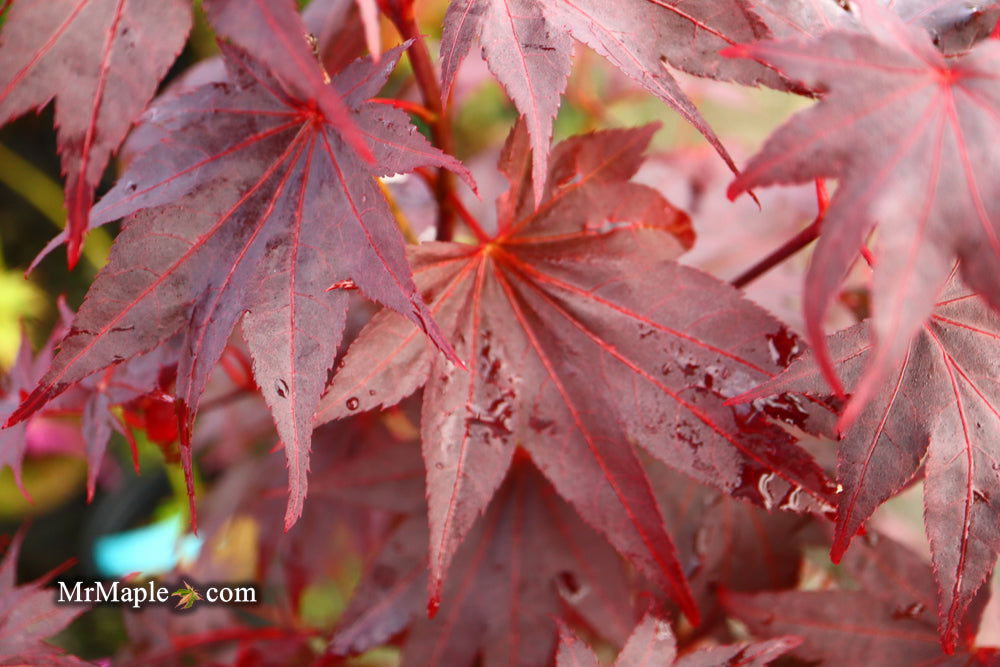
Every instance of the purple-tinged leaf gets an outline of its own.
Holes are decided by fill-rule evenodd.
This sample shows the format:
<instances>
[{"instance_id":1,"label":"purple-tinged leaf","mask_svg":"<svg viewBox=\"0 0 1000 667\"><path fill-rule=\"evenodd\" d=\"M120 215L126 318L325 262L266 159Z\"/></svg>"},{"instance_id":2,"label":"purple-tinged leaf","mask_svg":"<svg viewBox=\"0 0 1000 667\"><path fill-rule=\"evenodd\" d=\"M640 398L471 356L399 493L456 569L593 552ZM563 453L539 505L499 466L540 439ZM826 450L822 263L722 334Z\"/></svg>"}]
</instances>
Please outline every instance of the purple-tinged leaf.
<instances>
[{"instance_id":1,"label":"purple-tinged leaf","mask_svg":"<svg viewBox=\"0 0 1000 667\"><path fill-rule=\"evenodd\" d=\"M190 3L183 0L128 1L124 0L21 0L14 4L4 23L0 43L0 125L56 99L55 120L63 173L66 178L65 203L68 214L68 258L71 269L79 258L95 190L110 159L153 96L160 81L184 45L191 23Z\"/></svg>"}]
</instances>

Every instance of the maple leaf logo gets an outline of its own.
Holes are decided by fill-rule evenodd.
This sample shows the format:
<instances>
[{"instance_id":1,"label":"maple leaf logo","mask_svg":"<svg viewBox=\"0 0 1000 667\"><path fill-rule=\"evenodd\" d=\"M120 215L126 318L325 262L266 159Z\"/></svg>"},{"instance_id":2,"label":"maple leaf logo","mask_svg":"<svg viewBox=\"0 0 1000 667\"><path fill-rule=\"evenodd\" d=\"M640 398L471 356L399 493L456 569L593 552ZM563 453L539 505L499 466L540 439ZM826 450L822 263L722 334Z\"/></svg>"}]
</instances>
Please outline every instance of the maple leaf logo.
<instances>
[{"instance_id":1,"label":"maple leaf logo","mask_svg":"<svg viewBox=\"0 0 1000 667\"><path fill-rule=\"evenodd\" d=\"M188 609L192 607L196 601L203 600L198 591L185 581L183 583L183 587L171 594L171 597L175 596L179 597L179 601L175 607L178 608Z\"/></svg>"}]
</instances>

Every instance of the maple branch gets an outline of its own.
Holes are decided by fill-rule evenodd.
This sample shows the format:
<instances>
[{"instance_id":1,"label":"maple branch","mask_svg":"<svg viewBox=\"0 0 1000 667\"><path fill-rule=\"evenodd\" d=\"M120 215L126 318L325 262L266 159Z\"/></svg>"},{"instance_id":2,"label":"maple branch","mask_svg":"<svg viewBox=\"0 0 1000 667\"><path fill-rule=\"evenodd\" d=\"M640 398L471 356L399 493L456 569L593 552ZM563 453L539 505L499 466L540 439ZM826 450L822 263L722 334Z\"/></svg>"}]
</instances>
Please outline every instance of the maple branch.
<instances>
[{"instance_id":1,"label":"maple branch","mask_svg":"<svg viewBox=\"0 0 1000 667\"><path fill-rule=\"evenodd\" d=\"M822 223L829 205L829 199L826 189L825 182L821 179L816 179L816 188L818 207L818 213L812 223L782 245L731 281L732 285L737 288L742 288L787 259L817 239L821 229Z\"/></svg>"},{"instance_id":2,"label":"maple branch","mask_svg":"<svg viewBox=\"0 0 1000 667\"><path fill-rule=\"evenodd\" d=\"M442 97L437 75L425 41L417 25L412 2L403 2L401 8L397 5L387 13L405 40L414 40L407 51L424 104L424 108L436 117L433 122L428 122L436 146L448 155L454 155L454 140L449 113L442 103ZM436 195L439 206L439 213L437 227L437 240L451 241L454 235L455 211L452 205L455 182L453 173L441 168L437 182Z\"/></svg>"}]
</instances>

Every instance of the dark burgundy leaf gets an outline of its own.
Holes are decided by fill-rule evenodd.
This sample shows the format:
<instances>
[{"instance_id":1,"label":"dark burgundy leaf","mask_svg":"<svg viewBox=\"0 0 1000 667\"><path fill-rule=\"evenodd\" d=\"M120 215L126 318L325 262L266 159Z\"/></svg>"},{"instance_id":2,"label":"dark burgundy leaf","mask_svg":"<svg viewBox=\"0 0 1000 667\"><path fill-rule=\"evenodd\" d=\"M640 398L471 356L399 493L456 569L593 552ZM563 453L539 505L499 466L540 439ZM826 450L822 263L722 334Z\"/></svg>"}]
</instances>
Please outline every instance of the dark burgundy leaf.
<instances>
[{"instance_id":1,"label":"dark burgundy leaf","mask_svg":"<svg viewBox=\"0 0 1000 667\"><path fill-rule=\"evenodd\" d=\"M670 528L704 620L698 632L727 638L723 612L719 607L716 593L719 588L744 592L794 588L799 581L804 546L816 541L811 518L787 512L769 512L719 492L655 461L647 461L646 468L667 524Z\"/></svg>"},{"instance_id":2,"label":"dark burgundy leaf","mask_svg":"<svg viewBox=\"0 0 1000 667\"><path fill-rule=\"evenodd\" d=\"M756 63L727 61L717 55L721 48L767 37L770 33L744 0L716 0L693 3L674 0L621 0L612 4L602 0L453 0L447 13L441 47L443 94L447 98L460 64L474 43L479 41L485 61L510 96L528 126L533 151L534 193L536 205L542 200L552 125L571 66L571 37L585 43L692 123L710 142L735 172L735 165L710 127L667 69L667 64L694 74L752 85L762 84L788 90L787 83L773 71Z\"/></svg>"},{"instance_id":3,"label":"dark burgundy leaf","mask_svg":"<svg viewBox=\"0 0 1000 667\"><path fill-rule=\"evenodd\" d=\"M56 99L55 122L66 183L65 202L68 213L68 259L71 268L79 257L95 190L110 159L153 96L160 81L184 45L191 23L190 3L185 0L46 0L42 2L22 0L14 4L5 20L0 43L0 125Z\"/></svg>"},{"instance_id":4,"label":"dark burgundy leaf","mask_svg":"<svg viewBox=\"0 0 1000 667\"><path fill-rule=\"evenodd\" d=\"M156 389L160 368L175 363L176 345L165 344L148 353L84 381L62 396L31 420L0 431L0 466L10 466L19 489L27 497L27 492L22 483L22 463L30 438L29 430L58 417L48 414L81 416L82 433L88 467L87 490L88 500L93 497L97 475L112 431L124 432L124 427L112 408L133 400ZM74 314L60 301L61 321L53 330L47 343L37 355L33 355L28 337L24 333L18 356L0 389L0 416L10 415L30 389L37 384L51 363L55 344L66 332ZM76 429L67 423L67 428Z\"/></svg>"},{"instance_id":5,"label":"dark burgundy leaf","mask_svg":"<svg viewBox=\"0 0 1000 667\"><path fill-rule=\"evenodd\" d=\"M963 0L879 0L908 23L919 26L927 30L937 46L945 53L958 53L969 49L974 44L989 35L996 25L1000 10L995 2L967 2ZM838 0L749 0L751 4L777 38L817 37L830 30L861 30L861 25L851 4Z\"/></svg>"},{"instance_id":6,"label":"dark burgundy leaf","mask_svg":"<svg viewBox=\"0 0 1000 667\"><path fill-rule=\"evenodd\" d=\"M302 12L302 19L306 29L316 38L316 49L324 66L329 73L339 71L362 54L369 34L367 30L363 33L357 30L357 22L360 18L358 4L353 0L312 0Z\"/></svg>"},{"instance_id":7,"label":"dark burgundy leaf","mask_svg":"<svg viewBox=\"0 0 1000 667\"><path fill-rule=\"evenodd\" d=\"M824 342L823 317L850 266L857 260L859 248L878 222L873 288L873 336L879 342L841 420L844 429L854 420L905 354L911 339L928 315L958 256L964 279L996 305L1000 304L1000 179L1000 158L987 138L996 135L1000 94L995 63L1000 54L1000 44L988 39L966 55L946 60L922 30L905 25L892 14L866 2L866 33L831 32L814 41L767 42L741 48L740 53L768 62L815 90L825 91L818 105L800 113L775 133L729 189L730 197L753 187L831 177L839 179L807 277L805 301L808 334L827 378L837 387Z\"/></svg>"},{"instance_id":8,"label":"dark burgundy leaf","mask_svg":"<svg viewBox=\"0 0 1000 667\"><path fill-rule=\"evenodd\" d=\"M329 651L336 655L354 655L386 643L411 623L423 608L426 599L427 557L427 543L429 538L426 519L422 516L413 516L400 525L369 565L343 616L330 643Z\"/></svg>"},{"instance_id":9,"label":"dark burgundy leaf","mask_svg":"<svg viewBox=\"0 0 1000 667\"><path fill-rule=\"evenodd\" d=\"M78 616L88 609L84 605L58 606L54 604L54 591L44 587L45 579L16 587L16 566L23 537L23 531L18 533L8 547L0 567L0 663L7 665L29 664L55 666L79 666L87 664L45 641L62 631Z\"/></svg>"},{"instance_id":10,"label":"dark burgundy leaf","mask_svg":"<svg viewBox=\"0 0 1000 667\"><path fill-rule=\"evenodd\" d=\"M153 106L145 121L164 129L165 137L137 159L94 210L97 221L129 215L106 269L98 276L50 370L9 422L21 420L74 383L103 368L140 354L183 329L184 335L177 380L178 409L182 420L182 459L189 470L191 421L208 377L240 316L254 361L255 378L275 418L288 458L290 491L286 527L290 527L301 512L305 492L312 413L322 391L343 329L347 297L342 290L328 291L330 285L349 277L371 298L408 315L451 355L411 281L400 234L375 179L426 164L444 166L465 173L460 164L430 146L400 111L367 101L382 85L401 54L400 48L384 56L378 66L361 60L337 76L332 87L320 84L325 100L334 88L343 96L376 162L368 165L331 129L317 99L297 99L240 52L226 49L232 84L210 84Z\"/></svg>"},{"instance_id":11,"label":"dark burgundy leaf","mask_svg":"<svg viewBox=\"0 0 1000 667\"><path fill-rule=\"evenodd\" d=\"M351 347L317 414L320 422L395 402L426 383L422 427L431 519L431 598L436 598L450 557L496 490L518 445L524 448L562 495L691 614L693 610L679 563L633 445L642 445L661 460L709 484L768 506L822 510L833 491L812 459L759 409L725 408L722 402L781 369L768 347L771 338L788 335L781 325L725 284L674 262L690 234L686 217L649 188L629 183L655 127L576 136L555 149L546 198L537 213L524 217L504 217L518 210L528 184L519 181L497 205L501 215L499 236L483 245L427 244L413 252L414 274L470 371L465 372L438 361L409 322L389 312L379 313ZM517 153L528 144L519 125L500 165L524 165ZM808 413L791 403L785 417L795 421Z\"/></svg>"},{"instance_id":12,"label":"dark burgundy leaf","mask_svg":"<svg viewBox=\"0 0 1000 667\"><path fill-rule=\"evenodd\" d=\"M249 54L282 84L285 91L297 100L312 100L328 126L335 129L346 142L366 160L372 161L371 148L356 127L356 121L341 96L342 90L326 85L328 81L309 48L304 24L293 2L286 0L204 0L203 6L218 35L229 40Z\"/></svg>"},{"instance_id":13,"label":"dark burgundy leaf","mask_svg":"<svg viewBox=\"0 0 1000 667\"><path fill-rule=\"evenodd\" d=\"M278 457L248 462L229 471L207 498L203 524L206 541L217 539L234 515L252 518L259 527L260 539L258 543L259 571L284 586L289 597L295 599L306 585L320 580L330 567L336 567L343 544L332 536L347 531L365 553L382 538L390 525L386 518L424 511L423 467L418 444L413 438L399 438L369 414L333 426L316 430L314 437L314 491L300 521L286 535L282 531L284 511L281 489L275 482L282 464ZM230 576L216 564L211 549L204 549L195 574L206 581Z\"/></svg>"},{"instance_id":14,"label":"dark burgundy leaf","mask_svg":"<svg viewBox=\"0 0 1000 667\"><path fill-rule=\"evenodd\" d=\"M1000 532L996 520L1000 505L1000 388L997 384L1000 368L995 350L1000 334L1000 315L954 280L939 301L930 319L889 374L883 386L869 400L839 445L838 480L844 488L838 503L837 530L832 550L833 560L839 560L855 535L878 506L904 488L923 465L925 472L925 521L940 589L941 631L946 646L954 647L957 629L965 610L994 567L1000 547ZM831 336L829 344L834 364L849 391L861 383L873 352L868 321ZM780 376L742 397L750 400L781 391L821 395L828 391L813 355L807 353Z\"/></svg>"},{"instance_id":15,"label":"dark burgundy leaf","mask_svg":"<svg viewBox=\"0 0 1000 667\"><path fill-rule=\"evenodd\" d=\"M425 667L470 664L480 655L485 665L548 665L557 643L556 619L571 611L612 642L624 642L633 622L625 574L620 559L602 538L589 529L529 462L517 461L484 514L456 555L437 615L433 619L419 618L410 629L403 648L403 664ZM333 642L334 651L361 651L397 633L420 609L426 584L427 532L425 522L404 524L369 570Z\"/></svg>"},{"instance_id":16,"label":"dark burgundy leaf","mask_svg":"<svg viewBox=\"0 0 1000 667\"><path fill-rule=\"evenodd\" d=\"M754 594L726 593L723 597L726 608L756 634L763 636L794 634L803 638L803 644L792 653L808 661L822 660L824 664L921 665L964 665L985 664L990 652L973 648L976 629L989 592L981 594L965 619L958 653L949 659L940 646L933 610L936 593L930 568L906 548L872 532L845 558L844 565L861 590L794 591Z\"/></svg>"}]
</instances>

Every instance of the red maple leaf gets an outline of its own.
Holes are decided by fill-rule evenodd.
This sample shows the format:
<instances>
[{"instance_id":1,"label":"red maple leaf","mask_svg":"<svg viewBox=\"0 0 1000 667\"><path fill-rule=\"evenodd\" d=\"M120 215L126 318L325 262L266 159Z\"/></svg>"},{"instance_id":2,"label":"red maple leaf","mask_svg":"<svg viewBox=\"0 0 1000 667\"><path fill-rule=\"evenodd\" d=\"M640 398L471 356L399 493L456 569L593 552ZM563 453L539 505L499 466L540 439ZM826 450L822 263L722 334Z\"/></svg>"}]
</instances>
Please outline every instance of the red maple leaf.
<instances>
[{"instance_id":1,"label":"red maple leaf","mask_svg":"<svg viewBox=\"0 0 1000 667\"><path fill-rule=\"evenodd\" d=\"M932 315L843 436L838 453L838 480L844 488L838 498L837 527L831 555L838 562L863 524L881 504L904 488L923 467L926 531L931 545L935 575L940 587L939 603L942 638L946 647L953 648L965 609L993 570L1000 547L1000 528L997 524L1000 502L1000 369L995 351L1000 334L1000 315L955 280L942 296ZM867 321L830 336L829 345L834 364L849 391L862 382L875 350L870 335L871 322ZM822 395L829 391L813 354L807 353L779 376L736 400L748 400L783 392Z\"/></svg>"},{"instance_id":2,"label":"red maple leaf","mask_svg":"<svg viewBox=\"0 0 1000 667\"><path fill-rule=\"evenodd\" d=\"M57 606L54 602L55 592L44 584L58 572L53 572L37 581L19 586L15 585L17 561L25 531L19 531L8 546L3 560L0 564L0 662L7 665L50 665L54 667L73 667L89 664L44 641L64 630L74 619L87 610L87 606L79 605Z\"/></svg>"},{"instance_id":3,"label":"red maple leaf","mask_svg":"<svg viewBox=\"0 0 1000 667\"><path fill-rule=\"evenodd\" d=\"M805 545L817 542L816 519L788 512L768 511L732 497L669 468L655 460L646 461L646 469L666 522L676 543L681 560L686 566L691 587L703 619L698 633L728 639L732 637L725 623L725 614L718 604L718 589L746 592L795 588L799 581Z\"/></svg>"},{"instance_id":4,"label":"red maple leaf","mask_svg":"<svg viewBox=\"0 0 1000 667\"><path fill-rule=\"evenodd\" d=\"M153 96L160 81L184 45L191 23L191 4L185 0L163 0L155 2L127 2L123 0L51 0L31 2L21 0L12 5L0 38L0 125L56 99L55 120L63 172L66 177L65 202L68 213L68 258L71 269L79 258L95 190L110 159Z\"/></svg>"},{"instance_id":5,"label":"red maple leaf","mask_svg":"<svg viewBox=\"0 0 1000 667\"><path fill-rule=\"evenodd\" d=\"M723 402L781 369L782 357L774 353L795 343L780 324L724 283L674 262L689 237L688 219L650 188L629 182L656 127L616 130L573 138L555 148L546 196L537 212L531 212L528 135L519 123L500 161L513 186L498 202L499 234L475 246L456 243L424 244L412 253L418 283L470 371L460 370L438 359L409 321L387 311L376 316L351 347L316 415L321 422L397 401L426 384L421 428L428 479L431 532L431 601L438 599L443 575L454 552L503 479L517 446L523 447L563 497L664 590L670 590L688 614L695 613L680 566L634 446L641 445L664 462L704 482L767 505L821 510L833 492L819 467L758 409L724 408ZM788 404L785 416L793 421L807 416L804 406ZM736 318L739 327L719 325Z\"/></svg>"},{"instance_id":6,"label":"red maple leaf","mask_svg":"<svg viewBox=\"0 0 1000 667\"><path fill-rule=\"evenodd\" d=\"M458 551L442 597L440 610L433 619L419 618L427 579L427 522L420 516L403 523L372 563L330 643L335 654L358 653L384 642L410 625L403 648L404 664L427 666L469 664L478 655L502 658L508 664L535 665L549 662L558 638L556 620L570 611L610 641L620 644L627 636L634 618L628 596L628 579L620 559L606 541L585 524L529 461L519 458L467 540Z\"/></svg>"},{"instance_id":7,"label":"red maple leaf","mask_svg":"<svg viewBox=\"0 0 1000 667\"><path fill-rule=\"evenodd\" d=\"M854 387L854 394L841 419L845 429L857 416L907 350L911 339L928 315L958 256L966 283L1000 305L1000 179L1000 157L987 138L997 135L1000 85L994 71L1000 45L992 39L978 45L967 54L946 60L923 29L905 25L899 18L871 2L863 3L867 32L828 32L817 40L766 42L740 48L738 52L769 63L822 94L819 104L798 114L776 132L728 189L731 197L754 187L832 177L839 179L807 277L805 298L807 331L828 380L839 389L824 343L823 316L868 235L878 226L872 294L873 312L872 334L878 342L865 378Z\"/></svg>"},{"instance_id":8,"label":"red maple leaf","mask_svg":"<svg viewBox=\"0 0 1000 667\"><path fill-rule=\"evenodd\" d=\"M958 652L951 656L945 654L938 640L933 611L936 595L934 579L927 564L903 546L874 532L865 536L845 558L843 565L854 582L854 586L831 590L791 591L755 593L723 592L721 597L729 614L746 624L755 635L765 637L792 634L802 638L801 646L792 650L794 656L810 662L820 661L824 664L919 665L945 665L949 666L998 665L996 649L977 649L974 645L976 631L989 596L988 588L983 589L956 629L961 639Z\"/></svg>"},{"instance_id":9,"label":"red maple leaf","mask_svg":"<svg viewBox=\"0 0 1000 667\"><path fill-rule=\"evenodd\" d=\"M988 36L994 28L1000 15L1000 8L994 3L983 3L979 6L952 0L880 0L909 24L919 26L928 31L937 47L946 53L952 54L967 50L975 43ZM851 4L837 0L748 0L756 13L762 18L776 38L817 37L830 30L863 30L861 22L857 19L856 10Z\"/></svg>"},{"instance_id":10,"label":"red maple leaf","mask_svg":"<svg viewBox=\"0 0 1000 667\"><path fill-rule=\"evenodd\" d=\"M290 486L286 528L300 515L306 490L311 421L342 334L347 303L343 290L327 291L330 284L349 278L369 297L403 313L419 324L443 350L449 350L412 283L401 236L376 179L427 164L465 171L458 162L431 147L402 112L367 100L380 89L402 53L401 47L383 56L378 66L360 60L336 76L331 85L323 84L319 64L310 59L319 87L311 97L297 97L304 84L284 85L295 73L271 75L233 46L224 49L232 81L209 84L154 105L145 118L163 137L137 158L93 212L97 223L129 215L113 249L109 263L94 282L48 373L7 423L21 421L72 384L103 368L143 353L183 330L176 391L181 424L182 460L190 477L190 432L193 416L209 375L240 318L254 363L255 379L271 409L287 454ZM325 102L331 96L342 97L375 162L366 162L342 138L327 116ZM271 50L260 48L265 57L277 58Z\"/></svg>"},{"instance_id":11,"label":"red maple leaf","mask_svg":"<svg viewBox=\"0 0 1000 667\"><path fill-rule=\"evenodd\" d=\"M710 127L667 69L668 65L697 75L755 85L764 84L787 91L788 83L772 70L753 62L728 62L717 54L724 47L768 37L770 33L744 0L715 0L693 3L674 0L620 0L611 4L603 0L452 0L446 16L441 47L443 94L447 98L459 67L475 41L479 42L487 64L510 96L529 129L534 161L534 202L542 200L551 136L551 127L570 73L573 37L595 50L620 70L676 110L703 134L735 172L735 165Z\"/></svg>"},{"instance_id":12,"label":"red maple leaf","mask_svg":"<svg viewBox=\"0 0 1000 667\"><path fill-rule=\"evenodd\" d=\"M79 426L88 465L87 488L88 501L93 498L97 478L112 431L116 431L125 436L132 448L134 463L138 471L138 455L134 439L125 421L111 407L144 399L157 392L162 369L170 367L176 363L177 343L175 339L104 372L87 378L34 415L32 419L0 431L0 468L6 465L12 469L16 483L24 496L29 497L22 483L22 464L33 431L44 433L47 425L71 415L81 417ZM62 321L53 329L45 346L36 354L32 354L30 339L22 333L22 343L13 367L0 380L0 420L9 416L44 374L51 363L55 346L69 328L73 313L60 298L59 307Z\"/></svg>"}]
</instances>

